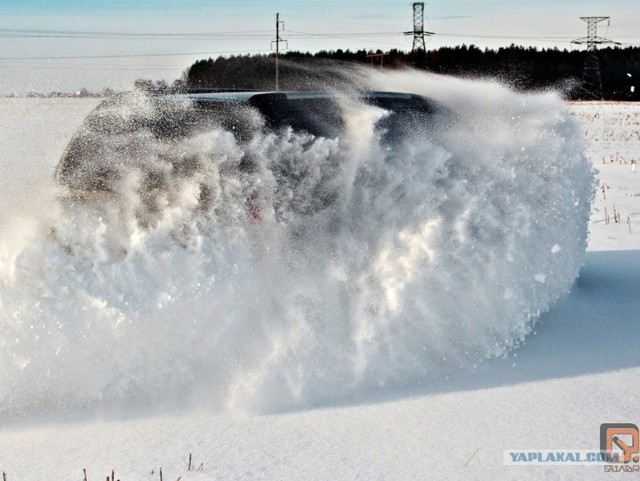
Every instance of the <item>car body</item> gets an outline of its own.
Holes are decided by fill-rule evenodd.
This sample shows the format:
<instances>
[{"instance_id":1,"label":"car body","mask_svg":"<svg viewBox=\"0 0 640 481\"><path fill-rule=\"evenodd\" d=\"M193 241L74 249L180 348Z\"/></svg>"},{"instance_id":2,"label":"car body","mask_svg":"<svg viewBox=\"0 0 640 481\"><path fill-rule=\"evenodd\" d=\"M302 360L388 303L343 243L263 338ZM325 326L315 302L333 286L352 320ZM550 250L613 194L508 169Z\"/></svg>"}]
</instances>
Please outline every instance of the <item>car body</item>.
<instances>
[{"instance_id":1,"label":"car body","mask_svg":"<svg viewBox=\"0 0 640 481\"><path fill-rule=\"evenodd\" d=\"M188 91L180 92L166 91L154 93L131 93L119 94L103 102L88 116L67 147L56 168L55 179L75 195L85 197L95 194L113 191L121 176L122 166L133 162L141 149L139 145L141 135L162 142L174 142L207 129L222 128L233 133L239 143L248 141L256 131L276 131L289 128L295 132L304 132L314 137L336 138L343 134L345 124L343 113L345 104L356 102L380 108L387 113L380 118L381 129L385 134L385 143L392 144L415 130L421 130L433 123L432 116L444 111L436 102L418 95L394 92L286 92Z\"/></svg>"}]
</instances>

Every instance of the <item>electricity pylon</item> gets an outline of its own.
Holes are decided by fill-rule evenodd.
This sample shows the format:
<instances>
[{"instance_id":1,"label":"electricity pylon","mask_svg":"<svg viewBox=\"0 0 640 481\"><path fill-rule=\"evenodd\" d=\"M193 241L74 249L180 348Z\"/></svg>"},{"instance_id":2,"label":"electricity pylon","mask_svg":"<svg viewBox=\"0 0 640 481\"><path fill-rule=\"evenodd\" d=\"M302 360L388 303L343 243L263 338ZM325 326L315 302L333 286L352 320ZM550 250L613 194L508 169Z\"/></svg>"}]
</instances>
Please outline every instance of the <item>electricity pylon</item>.
<instances>
[{"instance_id":1,"label":"electricity pylon","mask_svg":"<svg viewBox=\"0 0 640 481\"><path fill-rule=\"evenodd\" d=\"M403 32L407 35L413 35L413 40L412 53L413 53L421 49L426 55L426 49L424 37L425 35L429 36L434 34L434 32L424 32L424 2L415 2L413 5L413 31Z\"/></svg>"},{"instance_id":2,"label":"electricity pylon","mask_svg":"<svg viewBox=\"0 0 640 481\"><path fill-rule=\"evenodd\" d=\"M611 43L619 45L621 44L597 35L597 24L606 20L609 24L610 17L580 17L583 21L587 22L587 36L576 39L570 42L576 44L587 44L587 52L583 71L582 88L593 97L602 98L602 85L599 61L597 54L597 46Z\"/></svg>"}]
</instances>

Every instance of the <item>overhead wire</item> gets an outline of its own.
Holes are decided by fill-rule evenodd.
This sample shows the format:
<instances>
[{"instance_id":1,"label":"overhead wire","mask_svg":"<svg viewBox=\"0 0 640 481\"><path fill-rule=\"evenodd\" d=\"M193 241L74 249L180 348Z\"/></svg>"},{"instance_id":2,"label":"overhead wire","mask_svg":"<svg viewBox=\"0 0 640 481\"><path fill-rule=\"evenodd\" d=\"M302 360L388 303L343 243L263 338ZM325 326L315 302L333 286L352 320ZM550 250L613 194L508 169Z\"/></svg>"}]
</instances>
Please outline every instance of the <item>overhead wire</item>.
<instances>
[{"instance_id":1,"label":"overhead wire","mask_svg":"<svg viewBox=\"0 0 640 481\"><path fill-rule=\"evenodd\" d=\"M65 60L88 59L128 58L158 57L179 56L207 55L218 54L248 54L269 52L272 50L238 50L236 51L219 51L197 52L166 53L132 54L97 55L58 56L45 56L23 57L0 57L0 60Z\"/></svg>"},{"instance_id":2,"label":"overhead wire","mask_svg":"<svg viewBox=\"0 0 640 481\"><path fill-rule=\"evenodd\" d=\"M208 32L189 33L173 32L125 32L86 30L9 29L0 29L0 38L70 38L127 40L190 39L271 39L272 31ZM159 57L207 55L244 54L254 54L267 53L271 51L267 49L256 50L252 49L228 50L211 51L111 54L81 55L69 55L57 56L53 55L31 56L18 56L0 57L0 61L57 60L73 60ZM404 32L384 31L344 32L312 32L296 30L288 30L288 39L343 39L356 40L367 43L383 44L406 47L408 43L390 42L379 41L379 37L404 37ZM539 42L570 42L573 37L540 35L523 36L486 34L480 35L451 32L437 32L436 36L476 39L501 40L527 40ZM616 38L633 40L622 45L635 45L640 37L635 34Z\"/></svg>"},{"instance_id":3,"label":"overhead wire","mask_svg":"<svg viewBox=\"0 0 640 481\"><path fill-rule=\"evenodd\" d=\"M274 33L270 31L258 31L208 32L189 33L179 32L124 32L102 31L75 31L32 29L0 29L0 37L9 38L90 38L103 39L107 38L118 39L150 39L154 40L166 38L171 39L230 39L239 38L243 39L270 38ZM402 36L405 32L393 31L328 32L311 32L295 30L287 30L289 37L302 39L323 38L335 38L342 39L356 37ZM531 36L513 35L469 34L454 32L436 32L437 36L494 39L535 40L555 40L562 41L573 38L573 36L529 35ZM638 38L637 34L630 36L616 36L620 38Z\"/></svg>"}]
</instances>

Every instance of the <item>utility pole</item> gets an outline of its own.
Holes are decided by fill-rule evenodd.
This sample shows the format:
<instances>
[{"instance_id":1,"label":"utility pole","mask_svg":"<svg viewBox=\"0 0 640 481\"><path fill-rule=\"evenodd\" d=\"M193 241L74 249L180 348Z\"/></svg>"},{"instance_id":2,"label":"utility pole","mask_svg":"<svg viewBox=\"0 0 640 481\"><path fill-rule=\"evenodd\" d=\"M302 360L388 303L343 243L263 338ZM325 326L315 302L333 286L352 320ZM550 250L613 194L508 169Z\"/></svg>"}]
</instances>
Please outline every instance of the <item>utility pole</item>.
<instances>
[{"instance_id":1,"label":"utility pole","mask_svg":"<svg viewBox=\"0 0 640 481\"><path fill-rule=\"evenodd\" d=\"M413 35L413 40L412 53L413 53L421 49L426 55L426 49L424 37L425 35L430 36L434 34L434 32L424 32L424 2L413 2L413 31L403 32L407 35Z\"/></svg>"},{"instance_id":2,"label":"utility pole","mask_svg":"<svg viewBox=\"0 0 640 481\"><path fill-rule=\"evenodd\" d=\"M597 35L597 24L604 21L610 22L610 17L599 16L601 17L579 17L587 23L587 36L576 39L570 42L576 44L587 44L587 52L583 72L582 87L586 92L596 98L602 98L602 84L599 63L599 59L597 53L597 45L613 43L619 45L621 44Z\"/></svg>"},{"instance_id":3,"label":"utility pole","mask_svg":"<svg viewBox=\"0 0 640 481\"><path fill-rule=\"evenodd\" d=\"M380 70L383 70L384 57L388 54L380 53L375 53L371 52L366 55L366 58L372 59L370 61L370 63L373 68L374 63L373 61L375 57L380 59Z\"/></svg>"},{"instance_id":4,"label":"utility pole","mask_svg":"<svg viewBox=\"0 0 640 481\"><path fill-rule=\"evenodd\" d=\"M288 44L286 40L281 39L280 34L280 29L284 30L284 22L279 20L279 12L276 15L276 39L271 42L272 51L275 43L275 92L279 91L279 59L280 43L286 43L285 49L288 48Z\"/></svg>"}]
</instances>

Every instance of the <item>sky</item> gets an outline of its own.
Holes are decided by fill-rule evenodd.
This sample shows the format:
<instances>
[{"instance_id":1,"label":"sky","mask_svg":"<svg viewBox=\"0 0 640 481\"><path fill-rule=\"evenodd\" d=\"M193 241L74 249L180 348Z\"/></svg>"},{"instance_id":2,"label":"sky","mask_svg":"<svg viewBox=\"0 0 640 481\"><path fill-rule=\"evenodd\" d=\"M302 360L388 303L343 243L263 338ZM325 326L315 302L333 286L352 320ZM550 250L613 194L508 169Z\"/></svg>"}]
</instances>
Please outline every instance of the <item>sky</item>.
<instances>
[{"instance_id":1,"label":"sky","mask_svg":"<svg viewBox=\"0 0 640 481\"><path fill-rule=\"evenodd\" d=\"M137 78L175 80L197 59L226 55L270 52L275 35L276 12L285 24L280 36L288 42L282 46L293 50L314 52L325 49L392 49L411 50L413 36L402 33L413 29L412 3L404 0L337 1L297 0L236 0L230 1L206 0L2 0L0 7L0 94L28 92L73 91L84 88L97 92L107 87L119 90L130 89ZM424 3L424 29L436 33L426 38L427 49L466 44L495 48L512 44L545 48L585 48L570 41L586 35L586 24L580 16L610 16L610 22L600 22L598 34L626 45L640 45L640 0L436 0Z\"/></svg>"}]
</instances>

